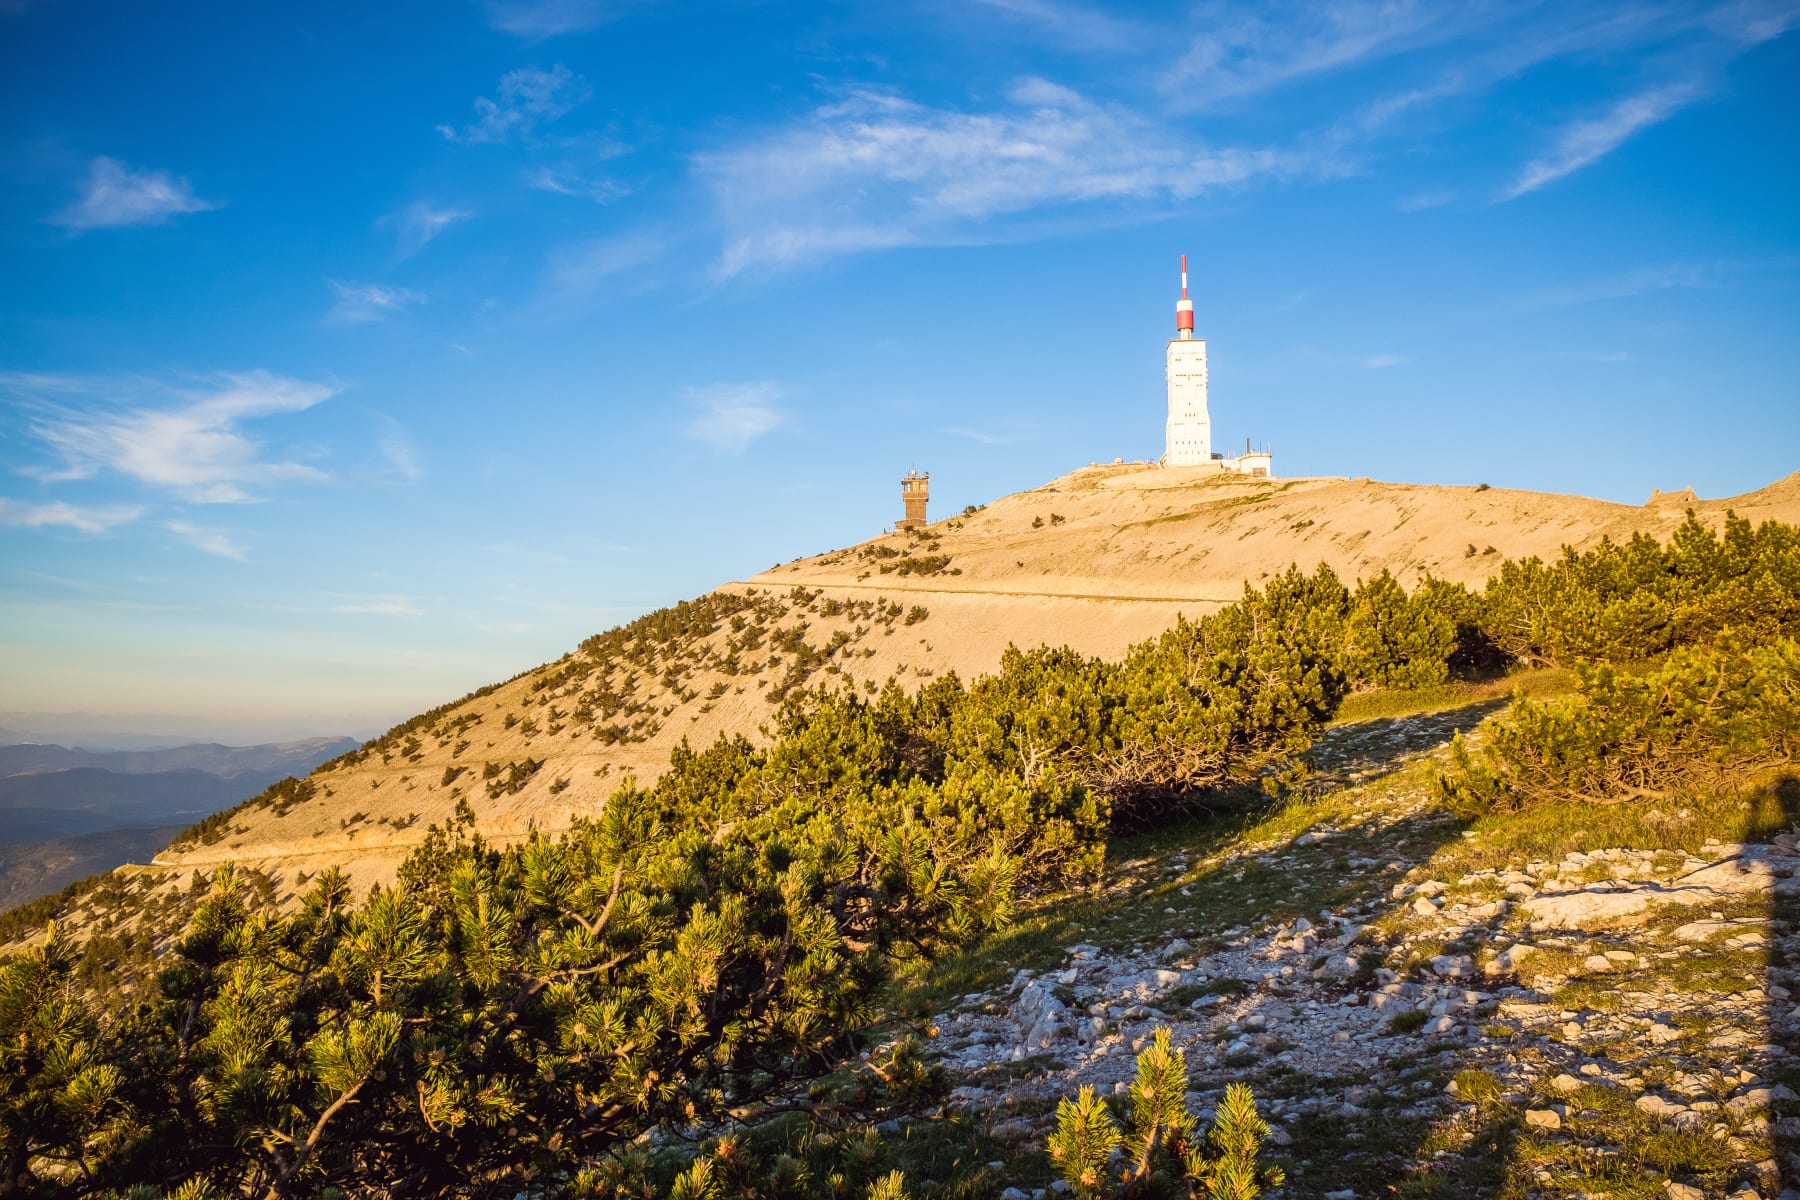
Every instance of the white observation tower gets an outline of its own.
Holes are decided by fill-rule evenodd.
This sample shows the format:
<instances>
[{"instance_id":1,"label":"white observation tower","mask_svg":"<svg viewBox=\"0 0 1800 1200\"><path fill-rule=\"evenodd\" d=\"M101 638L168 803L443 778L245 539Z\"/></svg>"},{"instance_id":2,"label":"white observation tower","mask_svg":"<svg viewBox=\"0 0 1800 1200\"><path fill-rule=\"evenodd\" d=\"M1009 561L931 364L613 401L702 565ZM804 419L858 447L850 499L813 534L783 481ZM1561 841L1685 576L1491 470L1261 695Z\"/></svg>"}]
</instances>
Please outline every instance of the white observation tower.
<instances>
[{"instance_id":1,"label":"white observation tower","mask_svg":"<svg viewBox=\"0 0 1800 1200\"><path fill-rule=\"evenodd\" d=\"M1176 337L1167 343L1166 366L1168 409L1164 465L1171 467L1213 465L1208 406L1208 373L1205 341L1194 337L1193 305L1188 293L1186 255L1181 256L1181 296L1176 307Z\"/></svg>"}]
</instances>

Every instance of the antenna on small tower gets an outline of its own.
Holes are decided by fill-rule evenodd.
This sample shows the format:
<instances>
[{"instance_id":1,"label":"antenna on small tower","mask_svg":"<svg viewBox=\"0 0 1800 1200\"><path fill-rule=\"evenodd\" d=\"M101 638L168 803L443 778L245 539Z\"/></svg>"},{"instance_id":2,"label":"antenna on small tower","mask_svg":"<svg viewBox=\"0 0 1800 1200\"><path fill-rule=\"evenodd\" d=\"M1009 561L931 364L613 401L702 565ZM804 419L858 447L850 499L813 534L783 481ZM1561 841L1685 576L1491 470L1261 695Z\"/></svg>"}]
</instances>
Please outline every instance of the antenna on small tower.
<instances>
[{"instance_id":1,"label":"antenna on small tower","mask_svg":"<svg viewBox=\"0 0 1800 1200\"><path fill-rule=\"evenodd\" d=\"M1181 296L1176 307L1178 337L1182 340L1191 340L1194 328L1193 305L1188 295L1187 261L1185 253L1181 257Z\"/></svg>"}]
</instances>

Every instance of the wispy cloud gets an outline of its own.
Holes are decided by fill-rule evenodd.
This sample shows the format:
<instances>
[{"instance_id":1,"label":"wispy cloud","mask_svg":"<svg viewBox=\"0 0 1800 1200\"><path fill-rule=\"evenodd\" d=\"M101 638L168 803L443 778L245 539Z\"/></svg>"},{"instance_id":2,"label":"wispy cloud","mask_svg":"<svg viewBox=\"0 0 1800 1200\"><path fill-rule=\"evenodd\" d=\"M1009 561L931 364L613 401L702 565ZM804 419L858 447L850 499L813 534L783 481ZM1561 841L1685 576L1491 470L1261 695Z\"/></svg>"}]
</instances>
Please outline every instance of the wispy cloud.
<instances>
[{"instance_id":1,"label":"wispy cloud","mask_svg":"<svg viewBox=\"0 0 1800 1200\"><path fill-rule=\"evenodd\" d=\"M1060 43L1086 50L1124 50L1139 47L1153 32L1154 28L1123 20L1081 5L1053 0L974 0L974 7L1012 17L1011 27L1019 33L1049 37Z\"/></svg>"},{"instance_id":2,"label":"wispy cloud","mask_svg":"<svg viewBox=\"0 0 1800 1200\"><path fill-rule=\"evenodd\" d=\"M601 204L611 203L630 194L631 188L610 178L591 179L570 168L542 166L527 172L526 183L532 188L562 195L585 198Z\"/></svg>"},{"instance_id":3,"label":"wispy cloud","mask_svg":"<svg viewBox=\"0 0 1800 1200\"><path fill-rule=\"evenodd\" d=\"M23 528L67 527L85 533L100 534L137 519L145 512L141 506L127 505L97 506L76 506L61 501L39 504L31 504L0 498L0 524Z\"/></svg>"},{"instance_id":4,"label":"wispy cloud","mask_svg":"<svg viewBox=\"0 0 1800 1200\"><path fill-rule=\"evenodd\" d=\"M589 292L615 277L630 273L659 259L669 249L669 240L659 233L648 231L638 233L590 239L562 248L551 255L548 272L550 286L554 292L567 295Z\"/></svg>"},{"instance_id":5,"label":"wispy cloud","mask_svg":"<svg viewBox=\"0 0 1800 1200\"><path fill-rule=\"evenodd\" d=\"M1448 189L1437 189L1414 194L1401 199L1396 206L1400 212L1419 212L1443 206L1455 199L1456 193Z\"/></svg>"},{"instance_id":6,"label":"wispy cloud","mask_svg":"<svg viewBox=\"0 0 1800 1200\"><path fill-rule=\"evenodd\" d=\"M741 453L754 441L786 424L786 418L775 405L783 393L776 383L764 381L712 385L688 389L687 398L699 410L685 428L688 436L722 453Z\"/></svg>"},{"instance_id":7,"label":"wispy cloud","mask_svg":"<svg viewBox=\"0 0 1800 1200\"><path fill-rule=\"evenodd\" d=\"M344 596L343 602L330 606L330 611L339 613L403 617L415 617L423 615L423 611L409 597L402 595L378 595L374 596Z\"/></svg>"},{"instance_id":8,"label":"wispy cloud","mask_svg":"<svg viewBox=\"0 0 1800 1200\"><path fill-rule=\"evenodd\" d=\"M413 203L400 213L386 220L397 226L397 249L401 257L410 257L455 223L471 218L476 214L469 210L442 208L422 199Z\"/></svg>"},{"instance_id":9,"label":"wispy cloud","mask_svg":"<svg viewBox=\"0 0 1800 1200\"><path fill-rule=\"evenodd\" d=\"M382 432L378 440L378 449L396 476L407 482L413 482L421 478L423 473L414 441L404 426L390 417L382 416Z\"/></svg>"},{"instance_id":10,"label":"wispy cloud","mask_svg":"<svg viewBox=\"0 0 1800 1200\"><path fill-rule=\"evenodd\" d=\"M48 220L75 233L101 228L164 223L174 215L217 209L221 204L199 198L187 179L162 171L146 169L135 170L110 157L100 156L92 160L79 197Z\"/></svg>"},{"instance_id":11,"label":"wispy cloud","mask_svg":"<svg viewBox=\"0 0 1800 1200\"><path fill-rule=\"evenodd\" d=\"M558 63L549 70L529 67L512 70L501 77L495 100L480 96L474 103L478 120L462 129L446 124L436 127L447 140L464 143L496 143L530 135L540 123L550 122L566 114L591 96L591 89L584 78Z\"/></svg>"},{"instance_id":12,"label":"wispy cloud","mask_svg":"<svg viewBox=\"0 0 1800 1200\"><path fill-rule=\"evenodd\" d=\"M1376 353L1364 357L1359 364L1365 369L1383 369L1405 364L1409 360L1402 355L1391 353Z\"/></svg>"},{"instance_id":13,"label":"wispy cloud","mask_svg":"<svg viewBox=\"0 0 1800 1200\"><path fill-rule=\"evenodd\" d=\"M1530 162L1504 196L1505 200L1519 197L1602 159L1640 131L1665 120L1705 94L1695 81L1684 81L1653 88L1625 98L1601 116L1576 122L1563 130L1548 153Z\"/></svg>"},{"instance_id":14,"label":"wispy cloud","mask_svg":"<svg viewBox=\"0 0 1800 1200\"><path fill-rule=\"evenodd\" d=\"M700 156L695 165L716 200L725 241L719 271L725 277L758 265L788 265L871 249L1008 240L1018 233L997 227L994 218L1022 215L1049 217L1099 203L1166 210L1169 204L1262 176L1301 174L1314 165L1306 155L1265 148L1209 148L1120 107L1093 103L1069 89L1036 77L1016 82L1002 107L980 113L928 107L891 94L864 90L814 112L799 123L736 147Z\"/></svg>"},{"instance_id":15,"label":"wispy cloud","mask_svg":"<svg viewBox=\"0 0 1800 1200\"><path fill-rule=\"evenodd\" d=\"M60 464L32 472L47 481L86 479L108 470L199 503L239 503L253 500L270 485L286 481L316 482L326 478L320 470L300 462L264 457L262 445L241 428L250 419L303 411L335 395L335 387L256 371L218 376L204 388L157 387L139 379L92 379L42 376L0 375L0 391L9 392L37 411L30 432L58 456ZM137 398L151 392L162 404L144 404Z\"/></svg>"},{"instance_id":16,"label":"wispy cloud","mask_svg":"<svg viewBox=\"0 0 1800 1200\"><path fill-rule=\"evenodd\" d=\"M617 5L606 0L489 0L486 6L492 26L504 32L529 39L540 39L594 28L613 18Z\"/></svg>"},{"instance_id":17,"label":"wispy cloud","mask_svg":"<svg viewBox=\"0 0 1800 1200\"><path fill-rule=\"evenodd\" d=\"M382 320L414 304L423 303L427 297L408 288L371 283L358 283L332 280L327 282L337 298L326 317L329 321L347 323L361 323Z\"/></svg>"},{"instance_id":18,"label":"wispy cloud","mask_svg":"<svg viewBox=\"0 0 1800 1200\"><path fill-rule=\"evenodd\" d=\"M1342 0L1327 4L1288 4L1262 9L1214 4L1197 14L1200 32L1161 81L1162 90L1175 107L1190 110L1222 107L1307 78L1360 65L1451 36L1459 28L1458 7L1425 3L1418 0Z\"/></svg>"},{"instance_id":19,"label":"wispy cloud","mask_svg":"<svg viewBox=\"0 0 1800 1200\"><path fill-rule=\"evenodd\" d=\"M1675 263L1639 268L1600 278L1532 293L1522 298L1515 307L1525 310L1561 307L1623 298L1672 289L1723 287L1742 264L1699 262L1695 263Z\"/></svg>"},{"instance_id":20,"label":"wispy cloud","mask_svg":"<svg viewBox=\"0 0 1800 1200\"><path fill-rule=\"evenodd\" d=\"M246 550L224 533L204 528L183 520L172 520L164 523L164 528L194 548L211 555L241 562L249 561Z\"/></svg>"},{"instance_id":21,"label":"wispy cloud","mask_svg":"<svg viewBox=\"0 0 1800 1200\"><path fill-rule=\"evenodd\" d=\"M1702 12L1700 20L1710 31L1746 46L1754 46L1775 38L1800 25L1800 5L1790 0L1729 0Z\"/></svg>"}]
</instances>

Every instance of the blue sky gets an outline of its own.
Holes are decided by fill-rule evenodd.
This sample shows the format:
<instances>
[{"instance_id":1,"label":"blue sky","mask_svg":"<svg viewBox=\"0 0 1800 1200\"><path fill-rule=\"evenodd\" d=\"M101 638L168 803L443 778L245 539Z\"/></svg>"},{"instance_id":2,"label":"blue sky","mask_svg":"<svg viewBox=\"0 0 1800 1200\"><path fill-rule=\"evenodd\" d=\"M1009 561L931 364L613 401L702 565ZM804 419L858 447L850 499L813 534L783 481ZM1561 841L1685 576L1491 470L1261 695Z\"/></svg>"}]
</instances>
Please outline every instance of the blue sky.
<instances>
[{"instance_id":1,"label":"blue sky","mask_svg":"<svg viewBox=\"0 0 1800 1200\"><path fill-rule=\"evenodd\" d=\"M898 475L929 468L938 513L1032 486L1088 461L1159 454L1177 254L1191 256L1199 330L1212 352L1214 439L1271 442L1279 472L1567 490L1637 503L1655 486L1735 495L1800 468L1800 34L1800 3L1360 3L1103 7L1034 0L798 4L559 0L287 6L0 1L0 712L116 714L231 737L368 730L560 654L587 633L795 556L862 540L898 516Z\"/></svg>"}]
</instances>

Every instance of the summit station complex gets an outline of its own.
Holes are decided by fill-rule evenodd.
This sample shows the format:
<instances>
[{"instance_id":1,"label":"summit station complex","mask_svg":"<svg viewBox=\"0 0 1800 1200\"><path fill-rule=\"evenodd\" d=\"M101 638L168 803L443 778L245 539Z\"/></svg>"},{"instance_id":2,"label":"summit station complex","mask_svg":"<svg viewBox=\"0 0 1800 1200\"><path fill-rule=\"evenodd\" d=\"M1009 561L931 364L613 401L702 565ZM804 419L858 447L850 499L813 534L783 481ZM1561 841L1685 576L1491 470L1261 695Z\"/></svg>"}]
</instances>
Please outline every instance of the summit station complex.
<instances>
[{"instance_id":1,"label":"summit station complex","mask_svg":"<svg viewBox=\"0 0 1800 1200\"><path fill-rule=\"evenodd\" d=\"M1194 336L1194 308L1188 292L1186 255L1181 256L1181 295L1176 306L1176 336L1167 343L1166 366L1168 405L1165 452L1160 461L1163 467L1203 467L1255 476L1272 476L1272 453L1269 449L1252 450L1247 443L1244 453L1234 458L1213 451L1208 403L1208 373L1206 340Z\"/></svg>"}]
</instances>

